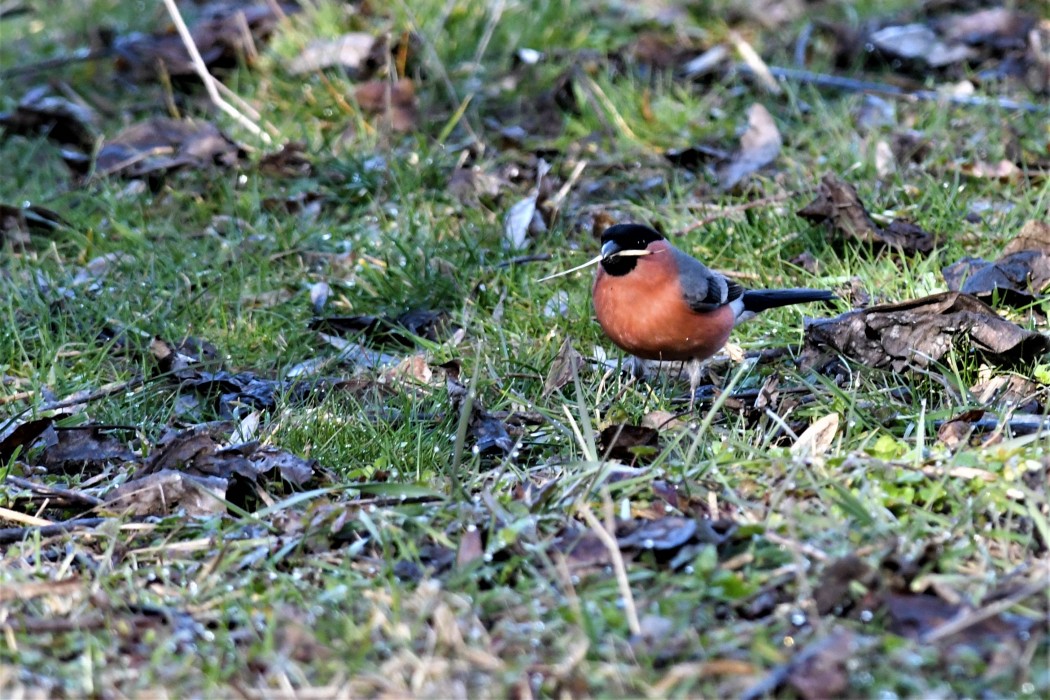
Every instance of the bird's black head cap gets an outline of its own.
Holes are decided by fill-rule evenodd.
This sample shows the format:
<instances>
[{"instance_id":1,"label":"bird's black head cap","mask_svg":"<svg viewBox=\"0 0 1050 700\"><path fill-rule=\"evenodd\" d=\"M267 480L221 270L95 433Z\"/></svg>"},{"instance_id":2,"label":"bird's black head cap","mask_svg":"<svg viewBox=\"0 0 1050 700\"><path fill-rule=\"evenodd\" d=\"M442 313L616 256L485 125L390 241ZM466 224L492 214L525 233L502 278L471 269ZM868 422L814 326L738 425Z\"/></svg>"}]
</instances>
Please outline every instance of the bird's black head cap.
<instances>
[{"instance_id":1,"label":"bird's black head cap","mask_svg":"<svg viewBox=\"0 0 1050 700\"><path fill-rule=\"evenodd\" d=\"M601 237L602 247L602 258L601 265L606 273L615 276L622 276L634 269L637 264L637 256L622 256L617 254L623 251L641 251L646 249L649 244L664 239L663 235L648 226L633 223L615 225L606 229Z\"/></svg>"}]
</instances>

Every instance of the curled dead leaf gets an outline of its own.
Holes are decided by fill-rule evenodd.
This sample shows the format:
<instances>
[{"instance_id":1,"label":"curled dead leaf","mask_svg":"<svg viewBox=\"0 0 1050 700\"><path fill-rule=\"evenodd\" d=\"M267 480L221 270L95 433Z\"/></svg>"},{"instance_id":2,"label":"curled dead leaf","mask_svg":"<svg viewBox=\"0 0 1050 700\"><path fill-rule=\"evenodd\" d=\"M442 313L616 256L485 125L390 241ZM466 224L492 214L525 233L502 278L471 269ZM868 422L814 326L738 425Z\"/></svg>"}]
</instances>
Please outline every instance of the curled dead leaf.
<instances>
[{"instance_id":1,"label":"curled dead leaf","mask_svg":"<svg viewBox=\"0 0 1050 700\"><path fill-rule=\"evenodd\" d=\"M997 315L993 309L974 297L956 292L949 292L908 301L853 311L829 319L806 319L804 360L811 363L829 350L870 367L900 371L912 365L923 368L941 360L958 341L967 340L988 361L999 364L1031 360L1050 350L1050 337L1025 329Z\"/></svg>"},{"instance_id":2,"label":"curled dead leaf","mask_svg":"<svg viewBox=\"0 0 1050 700\"><path fill-rule=\"evenodd\" d=\"M860 200L855 188L832 173L828 173L822 179L815 199L797 212L799 216L815 223L825 223L841 237L856 239L864 243L895 248L907 253L929 253L936 244L936 237L912 223L897 218L885 228L878 225L872 218Z\"/></svg>"}]
</instances>

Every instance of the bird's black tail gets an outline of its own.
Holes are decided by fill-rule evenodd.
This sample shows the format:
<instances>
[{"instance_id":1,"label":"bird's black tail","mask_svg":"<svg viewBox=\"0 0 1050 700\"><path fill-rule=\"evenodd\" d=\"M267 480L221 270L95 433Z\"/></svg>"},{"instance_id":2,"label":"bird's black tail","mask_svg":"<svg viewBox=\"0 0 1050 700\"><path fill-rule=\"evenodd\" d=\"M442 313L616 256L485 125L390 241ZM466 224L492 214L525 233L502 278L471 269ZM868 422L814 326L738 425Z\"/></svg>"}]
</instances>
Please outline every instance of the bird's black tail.
<instances>
[{"instance_id":1,"label":"bird's black tail","mask_svg":"<svg viewBox=\"0 0 1050 700\"><path fill-rule=\"evenodd\" d=\"M837 297L830 291L804 288L793 288L791 289L751 290L745 291L742 296L743 305L745 311L756 313L772 308L795 304L819 301L830 301Z\"/></svg>"}]
</instances>

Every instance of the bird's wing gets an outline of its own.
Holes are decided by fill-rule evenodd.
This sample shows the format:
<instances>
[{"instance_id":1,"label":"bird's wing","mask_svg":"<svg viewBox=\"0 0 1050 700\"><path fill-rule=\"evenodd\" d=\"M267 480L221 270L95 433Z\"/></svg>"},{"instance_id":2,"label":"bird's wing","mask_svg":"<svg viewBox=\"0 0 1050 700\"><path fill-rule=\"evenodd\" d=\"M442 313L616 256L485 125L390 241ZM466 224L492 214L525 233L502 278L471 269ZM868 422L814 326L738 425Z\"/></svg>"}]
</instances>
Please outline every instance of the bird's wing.
<instances>
[{"instance_id":1,"label":"bird's wing","mask_svg":"<svg viewBox=\"0 0 1050 700\"><path fill-rule=\"evenodd\" d=\"M678 266L679 277L683 295L690 308L699 312L714 310L741 297L744 291L743 287L720 274L712 271L695 259L675 249L675 260Z\"/></svg>"}]
</instances>

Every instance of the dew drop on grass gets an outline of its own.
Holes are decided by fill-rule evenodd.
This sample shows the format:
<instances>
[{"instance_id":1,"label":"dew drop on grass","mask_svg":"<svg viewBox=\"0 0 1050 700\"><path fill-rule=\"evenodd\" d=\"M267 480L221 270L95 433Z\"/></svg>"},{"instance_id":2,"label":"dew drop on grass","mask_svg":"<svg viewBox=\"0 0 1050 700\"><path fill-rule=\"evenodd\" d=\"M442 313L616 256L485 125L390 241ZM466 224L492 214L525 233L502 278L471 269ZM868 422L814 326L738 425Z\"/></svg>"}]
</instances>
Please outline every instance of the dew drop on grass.
<instances>
[{"instance_id":1,"label":"dew drop on grass","mask_svg":"<svg viewBox=\"0 0 1050 700\"><path fill-rule=\"evenodd\" d=\"M643 548L648 549L652 549L655 545L654 541L651 539L645 539L642 543Z\"/></svg>"},{"instance_id":2,"label":"dew drop on grass","mask_svg":"<svg viewBox=\"0 0 1050 700\"><path fill-rule=\"evenodd\" d=\"M1020 689L1022 694L1029 695L1034 693L1035 687L1033 683L1029 682L1024 682Z\"/></svg>"},{"instance_id":3,"label":"dew drop on grass","mask_svg":"<svg viewBox=\"0 0 1050 700\"><path fill-rule=\"evenodd\" d=\"M493 559L492 553L488 552L486 552L483 556L483 560L488 563L492 561Z\"/></svg>"},{"instance_id":4,"label":"dew drop on grass","mask_svg":"<svg viewBox=\"0 0 1050 700\"><path fill-rule=\"evenodd\" d=\"M692 565L687 565L684 570L686 574L690 575L694 573L695 569Z\"/></svg>"},{"instance_id":5,"label":"dew drop on grass","mask_svg":"<svg viewBox=\"0 0 1050 700\"><path fill-rule=\"evenodd\" d=\"M797 627L803 626L806 622L806 617L801 611L796 611L790 616L791 623Z\"/></svg>"},{"instance_id":6,"label":"dew drop on grass","mask_svg":"<svg viewBox=\"0 0 1050 700\"><path fill-rule=\"evenodd\" d=\"M474 523L469 523L466 528L467 532L474 532L478 529Z\"/></svg>"},{"instance_id":7,"label":"dew drop on grass","mask_svg":"<svg viewBox=\"0 0 1050 700\"><path fill-rule=\"evenodd\" d=\"M865 623L869 622L874 618L872 611L868 610L862 610L860 613L860 620Z\"/></svg>"},{"instance_id":8,"label":"dew drop on grass","mask_svg":"<svg viewBox=\"0 0 1050 700\"><path fill-rule=\"evenodd\" d=\"M531 638L530 640L530 644L533 648L537 648L541 645L541 640L537 638Z\"/></svg>"},{"instance_id":9,"label":"dew drop on grass","mask_svg":"<svg viewBox=\"0 0 1050 700\"><path fill-rule=\"evenodd\" d=\"M893 691L888 689L881 689L877 692L875 697L879 700L899 700L899 696Z\"/></svg>"}]
</instances>

